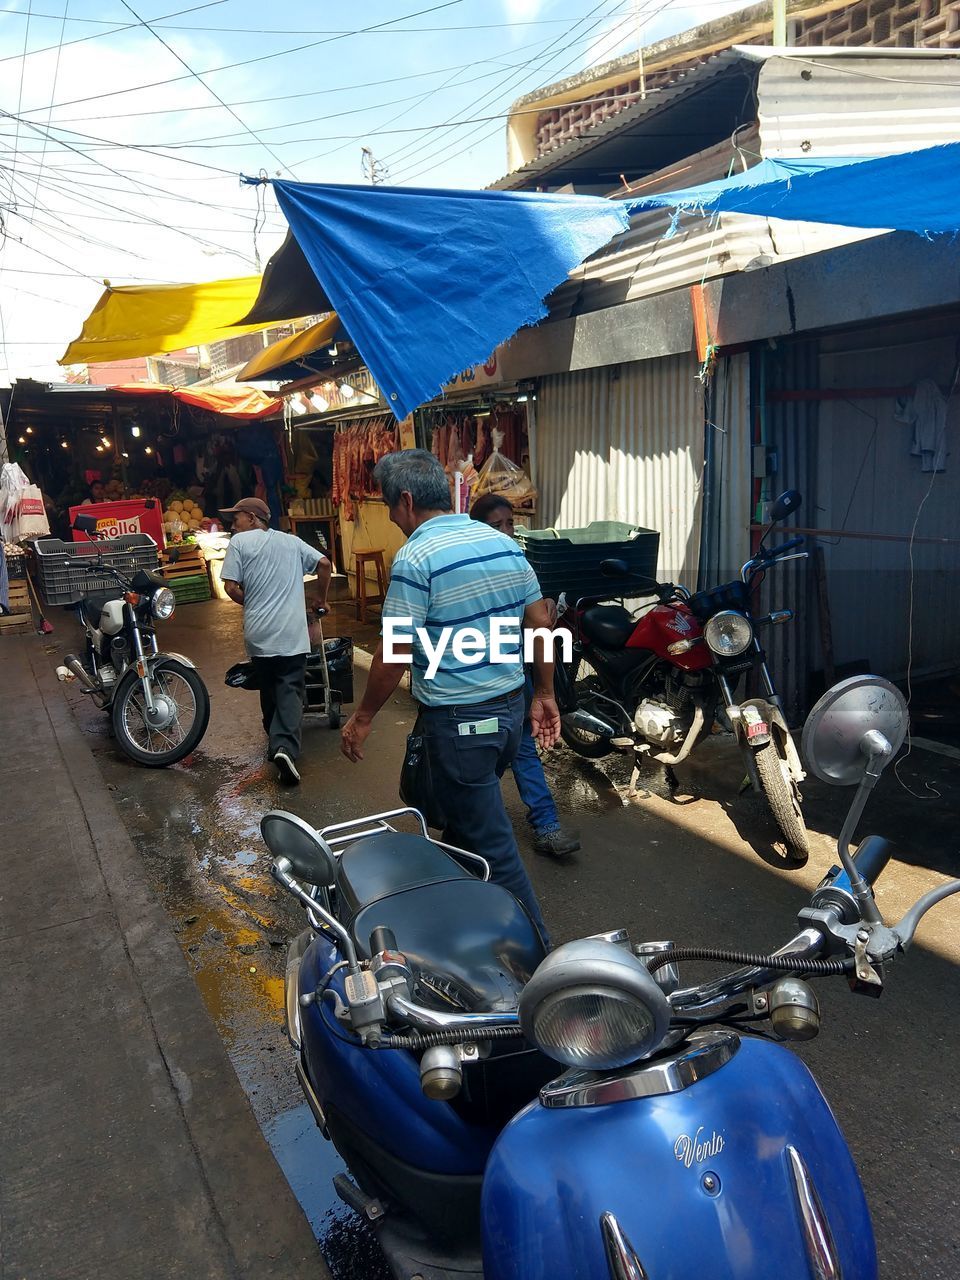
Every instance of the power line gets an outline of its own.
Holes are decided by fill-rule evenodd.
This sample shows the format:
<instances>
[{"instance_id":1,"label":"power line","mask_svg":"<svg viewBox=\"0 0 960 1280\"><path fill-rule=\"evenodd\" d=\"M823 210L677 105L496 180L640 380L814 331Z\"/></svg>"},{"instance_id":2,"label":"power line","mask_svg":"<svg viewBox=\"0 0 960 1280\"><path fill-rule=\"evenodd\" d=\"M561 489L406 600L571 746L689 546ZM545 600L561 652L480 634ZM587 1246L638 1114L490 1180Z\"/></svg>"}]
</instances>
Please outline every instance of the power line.
<instances>
[{"instance_id":1,"label":"power line","mask_svg":"<svg viewBox=\"0 0 960 1280\"><path fill-rule=\"evenodd\" d=\"M138 24L127 23L119 26L114 25L110 31L96 33L65 42L66 47L115 34L135 29ZM160 17L175 17L212 7L228 2L228 0L207 0L207 2L187 9L180 10ZM30 50L27 56L33 56L51 51L58 46L51 45L38 49ZM19 14L19 11L2 11L1 16L8 14ZM0 63L10 60L10 56L0 58ZM90 21L81 19L71 19L71 22L84 21ZM44 17L50 17L53 15L33 15Z\"/></svg>"},{"instance_id":2,"label":"power line","mask_svg":"<svg viewBox=\"0 0 960 1280\"><path fill-rule=\"evenodd\" d=\"M460 4L464 0L442 0L442 2L431 7L366 27L353 30L345 36L335 36L282 50L269 53L212 68L207 68L198 74L207 75L245 67L314 48L356 35L368 33L416 17ZM126 89L119 89L53 104L55 109L166 86L190 78L196 73L168 78L164 80L136 85ZM45 109L37 108L26 114Z\"/></svg>"},{"instance_id":3,"label":"power line","mask_svg":"<svg viewBox=\"0 0 960 1280\"><path fill-rule=\"evenodd\" d=\"M445 157L443 153L433 152L434 157L439 154L440 158L434 163L425 168L421 167L411 174L409 171L412 166L408 166L400 171L399 177L406 177L406 181L413 181L431 172L444 162ZM634 22L640 13L631 13L629 16L614 26L609 34L611 35L628 24ZM664 0L649 16L642 25L646 25L665 9L669 6L670 0ZM476 141L483 141L492 136L495 130L491 130ZM562 72L574 64L579 59L575 59L558 70ZM477 130L474 131L466 137L475 136ZM538 108L531 108L532 111L538 111ZM433 158L424 155L424 159ZM557 74L556 69L553 74Z\"/></svg>"},{"instance_id":4,"label":"power line","mask_svg":"<svg viewBox=\"0 0 960 1280\"><path fill-rule=\"evenodd\" d=\"M633 21L632 0L625 0L610 11L602 15L583 30L579 30L572 39L567 39L577 28L581 28L603 8L603 4L598 4L553 43L558 45L562 39L566 41L547 62L553 62L592 33L598 27L622 10L627 4L631 4L631 14L615 28ZM414 166L410 162L414 156L429 151L431 144L429 140L424 140L418 143L407 144L394 153L386 155L387 161L395 161L400 156L406 156L404 165L395 174L395 179L400 179ZM522 73L518 75L507 76L499 87L503 91L508 85L512 85L515 94L517 84L528 78ZM581 59L579 54L572 60L559 69L561 71ZM481 105L484 100L483 96L473 105ZM449 144L441 143L441 147L445 149ZM556 76L557 68L550 73ZM438 153L430 151L430 156ZM430 158L424 154L423 159Z\"/></svg>"},{"instance_id":5,"label":"power line","mask_svg":"<svg viewBox=\"0 0 960 1280\"><path fill-rule=\"evenodd\" d=\"M126 0L120 0L123 5L177 60L220 104L241 126L252 137L259 143L274 160L296 178L294 170L284 164L272 149L242 119L220 96L215 90L202 79L201 75L194 71L189 65L150 24L141 18Z\"/></svg>"}]
</instances>

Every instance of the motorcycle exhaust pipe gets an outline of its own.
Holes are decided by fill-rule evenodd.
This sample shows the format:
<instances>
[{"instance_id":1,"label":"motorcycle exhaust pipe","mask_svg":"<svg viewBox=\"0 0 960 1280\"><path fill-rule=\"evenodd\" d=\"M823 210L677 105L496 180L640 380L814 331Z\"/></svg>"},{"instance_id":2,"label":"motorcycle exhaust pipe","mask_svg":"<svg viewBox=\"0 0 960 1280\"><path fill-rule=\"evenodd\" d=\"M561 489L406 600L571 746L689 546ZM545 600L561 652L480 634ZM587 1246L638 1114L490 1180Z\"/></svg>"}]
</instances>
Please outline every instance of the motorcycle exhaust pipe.
<instances>
[{"instance_id":1,"label":"motorcycle exhaust pipe","mask_svg":"<svg viewBox=\"0 0 960 1280\"><path fill-rule=\"evenodd\" d=\"M605 737L615 737L617 731L613 726L580 708L565 717L570 727Z\"/></svg>"},{"instance_id":2,"label":"motorcycle exhaust pipe","mask_svg":"<svg viewBox=\"0 0 960 1280\"><path fill-rule=\"evenodd\" d=\"M63 665L79 680L87 691L99 693L103 692L102 685L94 679L84 667L76 655L69 654L64 657Z\"/></svg>"}]
</instances>

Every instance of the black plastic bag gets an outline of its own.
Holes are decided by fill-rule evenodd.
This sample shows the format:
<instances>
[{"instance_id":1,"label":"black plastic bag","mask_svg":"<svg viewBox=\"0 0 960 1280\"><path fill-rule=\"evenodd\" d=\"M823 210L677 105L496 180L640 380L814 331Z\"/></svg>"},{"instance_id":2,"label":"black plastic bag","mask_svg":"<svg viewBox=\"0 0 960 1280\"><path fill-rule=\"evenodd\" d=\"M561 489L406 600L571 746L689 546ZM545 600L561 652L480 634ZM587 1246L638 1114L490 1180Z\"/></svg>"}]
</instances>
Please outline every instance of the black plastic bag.
<instances>
[{"instance_id":1,"label":"black plastic bag","mask_svg":"<svg viewBox=\"0 0 960 1280\"><path fill-rule=\"evenodd\" d=\"M255 691L260 689L260 682L252 662L248 661L235 664L227 671L224 682L227 686Z\"/></svg>"}]
</instances>

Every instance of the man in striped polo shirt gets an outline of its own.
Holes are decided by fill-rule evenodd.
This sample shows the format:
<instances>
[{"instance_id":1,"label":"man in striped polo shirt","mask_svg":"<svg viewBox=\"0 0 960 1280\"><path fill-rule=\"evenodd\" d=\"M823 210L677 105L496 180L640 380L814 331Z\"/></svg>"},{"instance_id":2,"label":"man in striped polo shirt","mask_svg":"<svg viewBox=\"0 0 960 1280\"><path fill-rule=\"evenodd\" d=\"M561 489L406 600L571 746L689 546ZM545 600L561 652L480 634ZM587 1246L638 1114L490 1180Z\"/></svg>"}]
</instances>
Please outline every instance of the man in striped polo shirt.
<instances>
[{"instance_id":1,"label":"man in striped polo shirt","mask_svg":"<svg viewBox=\"0 0 960 1280\"><path fill-rule=\"evenodd\" d=\"M445 841L478 852L490 862L494 879L520 899L547 943L548 938L534 891L521 861L513 830L503 802L499 781L517 752L525 713L522 629L550 628L550 616L533 571L514 541L490 527L452 512L448 479L437 458L424 450L409 450L383 457L373 472L393 521L408 537L395 558L383 611L384 636L373 659L364 697L343 731L342 750L350 760L359 761L374 717L397 687L407 661L412 671L412 693L420 708L416 729L425 739L434 782L446 813ZM560 722L554 695L552 650L540 643L534 653L535 691L529 714L534 735L547 748L557 740Z\"/></svg>"}]
</instances>

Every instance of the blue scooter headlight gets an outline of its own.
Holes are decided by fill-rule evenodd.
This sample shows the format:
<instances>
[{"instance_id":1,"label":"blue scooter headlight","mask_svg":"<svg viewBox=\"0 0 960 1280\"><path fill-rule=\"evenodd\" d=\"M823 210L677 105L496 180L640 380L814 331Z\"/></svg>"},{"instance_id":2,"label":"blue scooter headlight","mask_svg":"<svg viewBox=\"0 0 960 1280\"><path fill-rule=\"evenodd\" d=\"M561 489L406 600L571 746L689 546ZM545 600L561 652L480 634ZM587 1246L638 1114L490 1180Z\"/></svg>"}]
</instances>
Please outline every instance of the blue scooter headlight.
<instances>
[{"instance_id":1,"label":"blue scooter headlight","mask_svg":"<svg viewBox=\"0 0 960 1280\"><path fill-rule=\"evenodd\" d=\"M667 998L641 961L619 945L596 939L584 939L561 946L544 960L522 993L519 1008L521 1026L526 1037L544 1053L567 1066L597 1070L611 1069L632 1063L656 1050L668 1030L670 1010Z\"/></svg>"}]
</instances>

